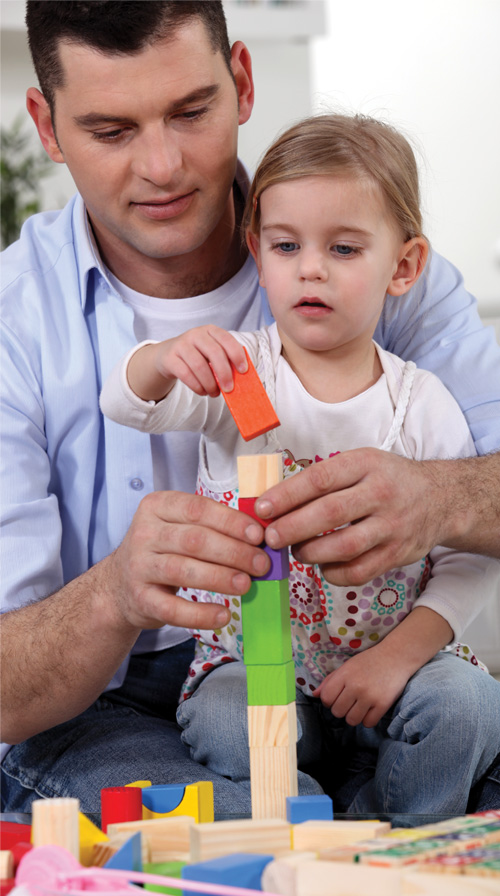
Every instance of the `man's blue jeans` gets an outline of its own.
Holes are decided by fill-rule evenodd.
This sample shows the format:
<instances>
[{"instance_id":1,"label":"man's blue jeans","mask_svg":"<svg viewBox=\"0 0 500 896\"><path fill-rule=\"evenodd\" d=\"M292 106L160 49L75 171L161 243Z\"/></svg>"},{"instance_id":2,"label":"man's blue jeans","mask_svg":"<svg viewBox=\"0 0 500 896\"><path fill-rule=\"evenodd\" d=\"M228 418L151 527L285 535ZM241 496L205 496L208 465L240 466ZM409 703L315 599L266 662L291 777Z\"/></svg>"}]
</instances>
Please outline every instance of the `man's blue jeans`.
<instances>
[{"instance_id":1,"label":"man's blue jeans","mask_svg":"<svg viewBox=\"0 0 500 896\"><path fill-rule=\"evenodd\" d=\"M334 717L318 700L297 691L297 710L299 731L298 760L301 768L314 770L334 800L334 811L365 815L389 815L396 824L421 824L440 816L462 815L467 811L470 790L486 775L500 751L500 683L473 665L448 653L440 653L410 679L401 698L374 728L352 727ZM249 760L246 707L246 677L244 664L230 663L210 672L193 696L179 707L176 718L183 729L182 738L196 761L241 783L249 779ZM495 797L500 801L499 787Z\"/></svg>"},{"instance_id":2,"label":"man's blue jeans","mask_svg":"<svg viewBox=\"0 0 500 896\"><path fill-rule=\"evenodd\" d=\"M100 813L100 792L103 787L125 785L136 780L151 780L153 784L178 784L212 779L214 785L214 809L216 818L239 818L251 815L249 782L235 782L198 763L190 757L189 750L182 742L175 718L180 690L194 652L194 641L190 640L174 648L132 657L126 679L121 688L102 695L90 708L74 719L35 736L10 749L1 766L1 796L3 812L28 813L34 799L66 796L79 797L82 811L98 821ZM302 776L301 793L322 793L320 786L308 776Z\"/></svg>"}]
</instances>

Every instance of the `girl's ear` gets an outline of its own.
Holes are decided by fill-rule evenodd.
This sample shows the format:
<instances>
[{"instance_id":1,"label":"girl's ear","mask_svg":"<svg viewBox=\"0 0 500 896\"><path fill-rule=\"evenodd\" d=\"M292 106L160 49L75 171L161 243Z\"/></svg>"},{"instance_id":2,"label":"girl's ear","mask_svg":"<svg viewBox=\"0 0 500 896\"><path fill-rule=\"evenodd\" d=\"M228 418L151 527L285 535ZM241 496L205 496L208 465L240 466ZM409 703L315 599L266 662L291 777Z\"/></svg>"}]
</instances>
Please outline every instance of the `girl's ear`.
<instances>
[{"instance_id":1,"label":"girl's ear","mask_svg":"<svg viewBox=\"0 0 500 896\"><path fill-rule=\"evenodd\" d=\"M262 269L261 260L260 241L258 236L247 228L246 235L246 240L248 248L257 265L259 277L259 284L265 288L265 284Z\"/></svg>"},{"instance_id":2,"label":"girl's ear","mask_svg":"<svg viewBox=\"0 0 500 896\"><path fill-rule=\"evenodd\" d=\"M42 144L52 161L59 163L64 163L64 157L59 147L53 126L51 113L48 104L43 95L37 88L29 88L26 95L26 107L35 124Z\"/></svg>"},{"instance_id":3,"label":"girl's ear","mask_svg":"<svg viewBox=\"0 0 500 896\"><path fill-rule=\"evenodd\" d=\"M402 245L399 255L396 269L387 289L387 293L394 296L399 296L409 291L409 290L418 279L425 267L428 258L429 250L429 245L427 241L424 237L414 237Z\"/></svg>"}]
</instances>

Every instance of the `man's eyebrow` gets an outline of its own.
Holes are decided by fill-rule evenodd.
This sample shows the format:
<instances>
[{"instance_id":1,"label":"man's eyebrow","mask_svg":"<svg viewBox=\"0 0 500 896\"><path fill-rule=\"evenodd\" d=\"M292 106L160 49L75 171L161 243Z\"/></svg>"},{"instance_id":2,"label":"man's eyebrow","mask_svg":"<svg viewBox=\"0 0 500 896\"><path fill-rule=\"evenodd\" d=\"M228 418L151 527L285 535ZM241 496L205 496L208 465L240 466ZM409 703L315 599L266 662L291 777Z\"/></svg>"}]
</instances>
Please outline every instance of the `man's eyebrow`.
<instances>
[{"instance_id":1,"label":"man's eyebrow","mask_svg":"<svg viewBox=\"0 0 500 896\"><path fill-rule=\"evenodd\" d=\"M174 113L185 107L200 102L206 102L213 98L220 90L220 84L212 84L205 87L197 89L173 102L166 111L168 113ZM117 114L114 115L110 114L94 112L91 112L80 115L74 116L73 120L79 127L92 127L120 122L129 120L129 116Z\"/></svg>"}]
</instances>

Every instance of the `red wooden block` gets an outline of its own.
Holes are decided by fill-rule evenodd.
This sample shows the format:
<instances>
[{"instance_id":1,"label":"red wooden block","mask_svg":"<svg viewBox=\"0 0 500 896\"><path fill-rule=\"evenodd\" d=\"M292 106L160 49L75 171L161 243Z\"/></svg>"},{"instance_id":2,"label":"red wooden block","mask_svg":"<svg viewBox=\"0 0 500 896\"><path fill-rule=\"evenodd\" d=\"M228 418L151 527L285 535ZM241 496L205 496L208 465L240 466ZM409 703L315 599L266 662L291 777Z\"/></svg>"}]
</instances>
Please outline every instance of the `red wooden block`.
<instances>
[{"instance_id":1,"label":"red wooden block","mask_svg":"<svg viewBox=\"0 0 500 896\"><path fill-rule=\"evenodd\" d=\"M221 389L222 394L240 432L244 440L248 441L280 425L277 415L253 364L245 348L248 365L247 373L241 374L232 365L232 370L234 386L231 392L225 392Z\"/></svg>"},{"instance_id":2,"label":"red wooden block","mask_svg":"<svg viewBox=\"0 0 500 896\"><path fill-rule=\"evenodd\" d=\"M109 824L130 821L142 820L142 788L125 786L112 787L101 789L101 829L105 834Z\"/></svg>"},{"instance_id":3,"label":"red wooden block","mask_svg":"<svg viewBox=\"0 0 500 896\"><path fill-rule=\"evenodd\" d=\"M246 497L238 497L238 509L252 517L257 521L265 528L274 520L271 518L262 519L258 516L255 510L255 502L258 498Z\"/></svg>"},{"instance_id":4,"label":"red wooden block","mask_svg":"<svg viewBox=\"0 0 500 896\"><path fill-rule=\"evenodd\" d=\"M30 842L31 838L31 825L20 823L4 821L0 821L0 835L1 849L11 851L16 844L22 842Z\"/></svg>"}]
</instances>

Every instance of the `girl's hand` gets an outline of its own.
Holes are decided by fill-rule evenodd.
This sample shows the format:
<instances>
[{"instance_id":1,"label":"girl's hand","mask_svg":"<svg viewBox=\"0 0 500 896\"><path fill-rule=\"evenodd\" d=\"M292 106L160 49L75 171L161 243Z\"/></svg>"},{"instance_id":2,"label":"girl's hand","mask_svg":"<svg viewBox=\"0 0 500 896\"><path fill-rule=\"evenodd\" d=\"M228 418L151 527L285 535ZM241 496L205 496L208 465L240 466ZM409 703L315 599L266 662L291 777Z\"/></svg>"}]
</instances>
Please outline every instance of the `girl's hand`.
<instances>
[{"instance_id":1,"label":"girl's hand","mask_svg":"<svg viewBox=\"0 0 500 896\"><path fill-rule=\"evenodd\" d=\"M389 662L385 652L378 650L378 644L349 658L339 669L326 676L313 695L320 698L324 706L329 707L336 718L344 718L348 724L354 726L362 723L366 728L375 726L401 695L411 675L405 668L402 661L395 658L393 662Z\"/></svg>"},{"instance_id":2,"label":"girl's hand","mask_svg":"<svg viewBox=\"0 0 500 896\"><path fill-rule=\"evenodd\" d=\"M208 395L215 398L219 393L219 385L223 391L231 391L234 385L231 364L241 373L246 373L248 366L244 348L230 333L214 325L208 325L189 330L177 337L158 344L156 348L156 370L167 379L175 378L180 380L198 395Z\"/></svg>"}]
</instances>

